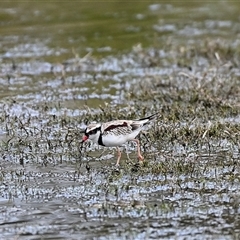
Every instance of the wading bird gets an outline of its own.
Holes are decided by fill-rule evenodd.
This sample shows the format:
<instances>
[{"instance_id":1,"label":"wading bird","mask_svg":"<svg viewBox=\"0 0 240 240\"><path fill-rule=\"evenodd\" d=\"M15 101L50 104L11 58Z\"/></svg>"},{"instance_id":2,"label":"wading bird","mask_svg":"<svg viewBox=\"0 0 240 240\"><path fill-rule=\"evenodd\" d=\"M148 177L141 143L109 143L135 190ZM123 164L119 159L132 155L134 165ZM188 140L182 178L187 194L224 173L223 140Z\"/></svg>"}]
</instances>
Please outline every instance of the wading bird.
<instances>
[{"instance_id":1,"label":"wading bird","mask_svg":"<svg viewBox=\"0 0 240 240\"><path fill-rule=\"evenodd\" d=\"M129 141L134 141L137 145L137 152L138 158L140 162L144 159L140 151L140 144L138 139L135 139L145 125L149 124L153 120L160 114L157 113L150 116L137 120L116 120L103 123L95 123L88 125L84 131L84 135L82 139L82 143L88 140L88 139L102 146L107 147L117 147L117 160L116 164L118 167L120 160L121 156L121 152L118 147Z\"/></svg>"}]
</instances>

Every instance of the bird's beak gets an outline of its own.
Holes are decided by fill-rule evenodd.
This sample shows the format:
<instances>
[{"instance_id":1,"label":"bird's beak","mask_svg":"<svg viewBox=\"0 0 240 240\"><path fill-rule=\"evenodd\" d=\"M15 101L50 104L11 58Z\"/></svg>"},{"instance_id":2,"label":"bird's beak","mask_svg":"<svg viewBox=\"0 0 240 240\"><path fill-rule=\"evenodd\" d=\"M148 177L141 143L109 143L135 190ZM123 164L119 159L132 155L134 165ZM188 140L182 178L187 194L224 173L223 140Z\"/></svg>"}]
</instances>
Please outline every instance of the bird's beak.
<instances>
[{"instance_id":1,"label":"bird's beak","mask_svg":"<svg viewBox=\"0 0 240 240\"><path fill-rule=\"evenodd\" d=\"M88 141L88 136L84 135L82 138L82 143L86 141L87 139Z\"/></svg>"}]
</instances>

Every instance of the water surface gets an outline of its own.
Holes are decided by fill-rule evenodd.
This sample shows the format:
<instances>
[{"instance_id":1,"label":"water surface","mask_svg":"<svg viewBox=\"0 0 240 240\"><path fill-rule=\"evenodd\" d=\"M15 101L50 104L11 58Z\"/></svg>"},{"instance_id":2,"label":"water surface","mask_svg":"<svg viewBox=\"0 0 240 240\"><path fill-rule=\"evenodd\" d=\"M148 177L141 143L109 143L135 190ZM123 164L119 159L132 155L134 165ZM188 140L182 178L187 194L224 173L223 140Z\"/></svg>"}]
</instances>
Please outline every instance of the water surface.
<instances>
[{"instance_id":1,"label":"water surface","mask_svg":"<svg viewBox=\"0 0 240 240\"><path fill-rule=\"evenodd\" d=\"M239 13L240 3L231 1L211 2L124 2L49 2L15 2L7 1L0 3L1 26L0 31L0 112L1 169L0 176L0 236L4 239L239 239L239 234L239 100L239 45ZM108 149L102 154L103 149L90 143L80 145L81 135L78 130L93 121L104 121L119 118L140 118L158 111L162 117L140 137L145 163L142 167L138 167L134 144L130 143L123 147L123 156L120 169L113 167L116 160L114 150Z\"/></svg>"}]
</instances>

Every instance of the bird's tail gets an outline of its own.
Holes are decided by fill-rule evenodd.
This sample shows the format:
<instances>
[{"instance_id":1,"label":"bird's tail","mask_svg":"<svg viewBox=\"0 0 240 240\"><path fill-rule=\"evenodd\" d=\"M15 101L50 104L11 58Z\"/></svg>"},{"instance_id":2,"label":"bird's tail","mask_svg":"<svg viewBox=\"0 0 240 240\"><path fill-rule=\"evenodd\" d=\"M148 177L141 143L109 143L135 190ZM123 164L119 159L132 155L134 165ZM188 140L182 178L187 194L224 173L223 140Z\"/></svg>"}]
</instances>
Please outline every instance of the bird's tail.
<instances>
[{"instance_id":1,"label":"bird's tail","mask_svg":"<svg viewBox=\"0 0 240 240\"><path fill-rule=\"evenodd\" d=\"M143 118L142 118L137 121L143 121L143 125L145 125L149 123L153 120L157 118L159 115L160 117L160 113L158 113L160 112L156 113L150 116Z\"/></svg>"}]
</instances>

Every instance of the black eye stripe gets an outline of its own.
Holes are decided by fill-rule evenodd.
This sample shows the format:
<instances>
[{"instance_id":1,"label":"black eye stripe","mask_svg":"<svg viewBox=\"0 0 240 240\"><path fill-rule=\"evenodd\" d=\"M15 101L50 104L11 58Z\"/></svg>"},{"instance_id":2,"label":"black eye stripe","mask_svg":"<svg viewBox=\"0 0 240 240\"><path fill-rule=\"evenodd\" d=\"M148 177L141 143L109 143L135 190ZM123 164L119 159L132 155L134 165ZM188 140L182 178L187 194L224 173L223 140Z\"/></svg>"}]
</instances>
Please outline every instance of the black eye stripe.
<instances>
[{"instance_id":1,"label":"black eye stripe","mask_svg":"<svg viewBox=\"0 0 240 240\"><path fill-rule=\"evenodd\" d=\"M99 128L96 128L90 131L85 133L87 135L91 135L95 134L102 129L100 128L102 127L97 127Z\"/></svg>"},{"instance_id":2,"label":"black eye stripe","mask_svg":"<svg viewBox=\"0 0 240 240\"><path fill-rule=\"evenodd\" d=\"M94 129L90 131L87 133L91 135L93 134L96 134L97 130L98 129Z\"/></svg>"}]
</instances>

